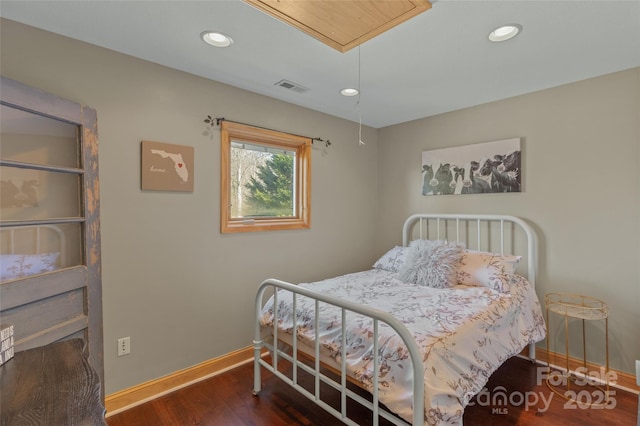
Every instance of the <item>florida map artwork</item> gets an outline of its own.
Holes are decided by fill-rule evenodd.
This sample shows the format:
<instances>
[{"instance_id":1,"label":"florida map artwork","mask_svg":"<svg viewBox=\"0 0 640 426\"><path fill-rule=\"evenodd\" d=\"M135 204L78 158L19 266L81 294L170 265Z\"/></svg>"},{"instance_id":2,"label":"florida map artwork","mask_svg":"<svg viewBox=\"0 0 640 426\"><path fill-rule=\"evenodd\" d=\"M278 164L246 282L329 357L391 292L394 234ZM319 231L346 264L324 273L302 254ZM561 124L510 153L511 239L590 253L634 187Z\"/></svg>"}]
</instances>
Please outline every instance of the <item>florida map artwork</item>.
<instances>
[{"instance_id":1,"label":"florida map artwork","mask_svg":"<svg viewBox=\"0 0 640 426\"><path fill-rule=\"evenodd\" d=\"M146 190L193 192L194 156L194 148L187 146L148 141L141 141L141 189Z\"/></svg>"}]
</instances>

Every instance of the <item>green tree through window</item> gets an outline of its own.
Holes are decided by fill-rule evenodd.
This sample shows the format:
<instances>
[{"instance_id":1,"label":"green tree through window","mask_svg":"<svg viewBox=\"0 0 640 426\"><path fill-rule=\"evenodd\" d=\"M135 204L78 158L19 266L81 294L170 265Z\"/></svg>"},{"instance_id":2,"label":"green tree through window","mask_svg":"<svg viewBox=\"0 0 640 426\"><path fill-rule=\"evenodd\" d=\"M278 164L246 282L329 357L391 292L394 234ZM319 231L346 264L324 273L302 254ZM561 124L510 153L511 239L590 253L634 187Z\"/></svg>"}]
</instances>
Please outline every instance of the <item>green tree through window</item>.
<instances>
[{"instance_id":1,"label":"green tree through window","mask_svg":"<svg viewBox=\"0 0 640 426\"><path fill-rule=\"evenodd\" d=\"M294 201L293 182L294 162L292 156L284 154L271 155L264 165L259 166L255 177L251 177L250 182L245 185L249 192L247 199L248 203L258 216L294 216Z\"/></svg>"}]
</instances>

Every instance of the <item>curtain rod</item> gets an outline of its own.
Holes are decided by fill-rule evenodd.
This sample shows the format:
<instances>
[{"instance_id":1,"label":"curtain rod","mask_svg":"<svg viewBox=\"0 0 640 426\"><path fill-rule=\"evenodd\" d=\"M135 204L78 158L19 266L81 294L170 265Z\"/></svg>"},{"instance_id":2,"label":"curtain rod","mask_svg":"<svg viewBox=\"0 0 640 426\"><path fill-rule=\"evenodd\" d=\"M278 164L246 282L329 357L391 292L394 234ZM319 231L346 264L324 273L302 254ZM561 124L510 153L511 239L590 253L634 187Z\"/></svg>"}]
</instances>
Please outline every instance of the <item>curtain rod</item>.
<instances>
[{"instance_id":1,"label":"curtain rod","mask_svg":"<svg viewBox=\"0 0 640 426\"><path fill-rule=\"evenodd\" d=\"M265 127L259 126L254 125L236 121L226 119L223 117L217 117L213 118L213 117L207 114L207 118L203 121L213 127L215 122L215 126L219 126L222 121L228 121L233 123L240 124L273 131L280 131ZM281 132L284 133L292 134L292 135L311 139L312 143L316 141L324 143L326 148L331 145L330 139L325 140L319 137L311 137L304 135L300 135L287 132Z\"/></svg>"}]
</instances>

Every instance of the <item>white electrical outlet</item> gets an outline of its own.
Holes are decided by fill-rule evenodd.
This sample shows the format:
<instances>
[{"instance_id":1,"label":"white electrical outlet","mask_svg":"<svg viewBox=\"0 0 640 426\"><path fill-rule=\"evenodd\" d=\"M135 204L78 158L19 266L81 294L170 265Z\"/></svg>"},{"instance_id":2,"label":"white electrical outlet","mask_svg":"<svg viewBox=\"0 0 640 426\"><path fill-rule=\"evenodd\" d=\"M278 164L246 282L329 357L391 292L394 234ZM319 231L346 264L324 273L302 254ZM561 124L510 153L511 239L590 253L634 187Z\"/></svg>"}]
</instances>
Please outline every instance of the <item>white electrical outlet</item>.
<instances>
[{"instance_id":1,"label":"white electrical outlet","mask_svg":"<svg viewBox=\"0 0 640 426\"><path fill-rule=\"evenodd\" d=\"M118 346L118 350L117 355L119 356L123 356L129 354L130 354L130 337L125 337L117 340Z\"/></svg>"}]
</instances>

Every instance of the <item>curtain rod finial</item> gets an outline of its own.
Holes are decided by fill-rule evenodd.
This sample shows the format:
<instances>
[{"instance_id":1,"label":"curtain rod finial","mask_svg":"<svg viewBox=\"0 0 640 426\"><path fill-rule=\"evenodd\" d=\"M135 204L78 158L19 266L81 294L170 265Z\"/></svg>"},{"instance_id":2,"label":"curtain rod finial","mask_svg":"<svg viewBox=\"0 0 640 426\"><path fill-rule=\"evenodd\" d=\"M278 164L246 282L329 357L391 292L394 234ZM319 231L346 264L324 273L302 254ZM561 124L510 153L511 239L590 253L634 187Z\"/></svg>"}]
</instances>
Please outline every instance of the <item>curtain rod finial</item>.
<instances>
[{"instance_id":1,"label":"curtain rod finial","mask_svg":"<svg viewBox=\"0 0 640 426\"><path fill-rule=\"evenodd\" d=\"M219 126L222 120L223 121L226 119L223 117L216 117L214 118L210 115L205 116L208 117L203 121L207 124L212 127L215 125L216 126ZM214 123L215 120L215 124Z\"/></svg>"}]
</instances>

